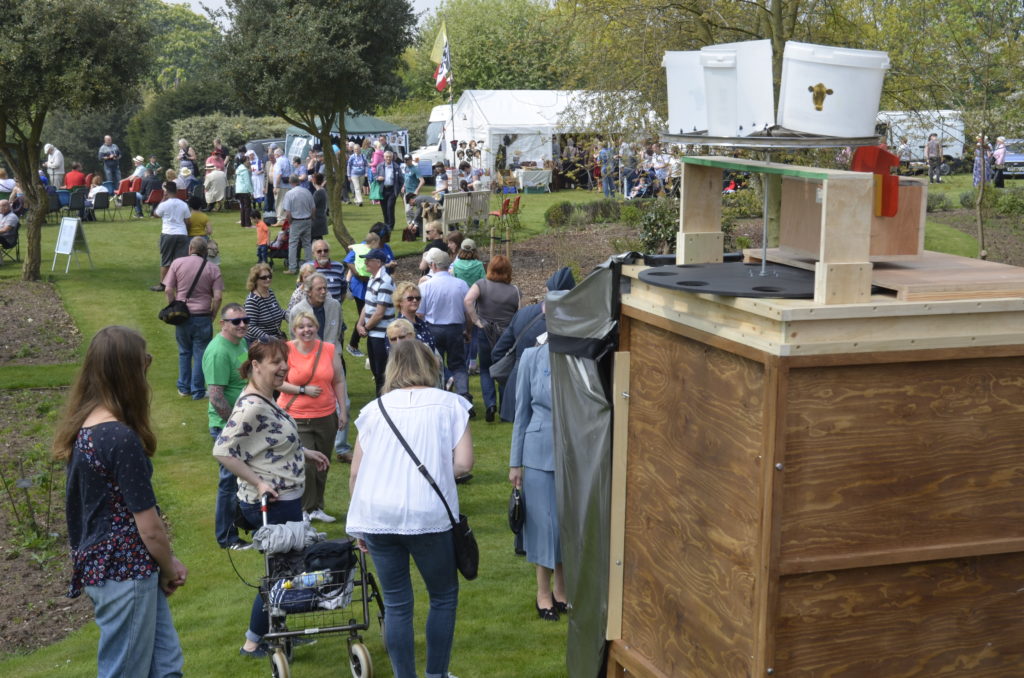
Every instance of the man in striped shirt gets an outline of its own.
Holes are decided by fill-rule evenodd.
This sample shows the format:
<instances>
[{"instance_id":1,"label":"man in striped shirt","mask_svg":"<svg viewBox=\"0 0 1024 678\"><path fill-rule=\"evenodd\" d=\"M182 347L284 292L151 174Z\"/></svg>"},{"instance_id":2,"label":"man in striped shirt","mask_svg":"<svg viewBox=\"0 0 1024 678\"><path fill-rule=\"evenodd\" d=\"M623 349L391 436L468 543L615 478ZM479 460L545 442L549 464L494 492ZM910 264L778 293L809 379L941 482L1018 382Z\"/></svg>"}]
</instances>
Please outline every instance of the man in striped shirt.
<instances>
[{"instance_id":1,"label":"man in striped shirt","mask_svg":"<svg viewBox=\"0 0 1024 678\"><path fill-rule=\"evenodd\" d=\"M384 374L387 361L387 353L385 347L386 329L395 317L392 297L394 290L394 281L384 266L389 256L383 249L374 249L361 256L365 261L371 277L366 289L364 306L360 314L356 329L360 336L366 336L371 370L374 377L378 397L384 382Z\"/></svg>"},{"instance_id":2,"label":"man in striped shirt","mask_svg":"<svg viewBox=\"0 0 1024 678\"><path fill-rule=\"evenodd\" d=\"M342 304L347 288L347 283L345 279L346 267L342 262L331 260L330 255L330 245L324 240L320 239L312 242L312 250L314 258L312 262L316 268L316 272L322 274L328 281L328 291L331 297Z\"/></svg>"}]
</instances>

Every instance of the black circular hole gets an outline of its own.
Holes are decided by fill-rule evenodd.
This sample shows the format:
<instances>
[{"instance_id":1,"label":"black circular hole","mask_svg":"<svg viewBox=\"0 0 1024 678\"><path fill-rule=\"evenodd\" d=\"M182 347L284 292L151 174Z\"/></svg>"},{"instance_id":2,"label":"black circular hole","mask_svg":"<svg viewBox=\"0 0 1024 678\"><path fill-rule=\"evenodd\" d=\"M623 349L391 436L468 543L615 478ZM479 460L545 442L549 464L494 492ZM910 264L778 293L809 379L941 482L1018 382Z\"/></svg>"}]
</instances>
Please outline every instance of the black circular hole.
<instances>
[{"instance_id":1,"label":"black circular hole","mask_svg":"<svg viewBox=\"0 0 1024 678\"><path fill-rule=\"evenodd\" d=\"M694 287L705 286L709 284L707 281L678 281L674 284L681 286L690 286Z\"/></svg>"},{"instance_id":2,"label":"black circular hole","mask_svg":"<svg viewBox=\"0 0 1024 678\"><path fill-rule=\"evenodd\" d=\"M675 275L675 273L671 271L650 271L645 274L648 276L668 276Z\"/></svg>"},{"instance_id":3,"label":"black circular hole","mask_svg":"<svg viewBox=\"0 0 1024 678\"><path fill-rule=\"evenodd\" d=\"M782 292L783 288L771 286L756 286L752 288L753 291L774 293L777 292Z\"/></svg>"}]
</instances>

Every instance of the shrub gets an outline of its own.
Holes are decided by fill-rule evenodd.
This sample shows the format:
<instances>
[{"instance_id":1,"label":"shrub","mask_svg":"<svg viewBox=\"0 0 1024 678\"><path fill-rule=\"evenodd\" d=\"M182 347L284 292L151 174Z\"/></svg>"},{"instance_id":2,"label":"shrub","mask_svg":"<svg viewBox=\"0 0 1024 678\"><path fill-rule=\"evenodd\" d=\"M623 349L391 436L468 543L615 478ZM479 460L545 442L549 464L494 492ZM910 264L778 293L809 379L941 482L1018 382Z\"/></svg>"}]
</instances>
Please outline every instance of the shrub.
<instances>
[{"instance_id":1,"label":"shrub","mask_svg":"<svg viewBox=\"0 0 1024 678\"><path fill-rule=\"evenodd\" d=\"M735 218L752 218L761 216L763 209L763 205L762 200L757 192L751 189L744 189L723 196L723 214L727 214Z\"/></svg>"},{"instance_id":2,"label":"shrub","mask_svg":"<svg viewBox=\"0 0 1024 678\"><path fill-rule=\"evenodd\" d=\"M196 152L200 167L213 147L213 139L220 138L226 151L232 152L242 144L253 139L284 138L287 124L284 120L273 116L255 117L216 113L214 114L188 117L175 121L171 127L172 133L172 158L177 156L177 140L181 138L187 139Z\"/></svg>"},{"instance_id":3,"label":"shrub","mask_svg":"<svg viewBox=\"0 0 1024 678\"><path fill-rule=\"evenodd\" d=\"M562 228L569 224L574 208L574 204L567 201L556 203L550 206L545 212L544 217L546 225L550 228Z\"/></svg>"},{"instance_id":4,"label":"shrub","mask_svg":"<svg viewBox=\"0 0 1024 678\"><path fill-rule=\"evenodd\" d=\"M1024 190L1018 189L1005 189L996 193L996 212L1001 215L1010 216L1019 216L1024 215Z\"/></svg>"},{"instance_id":5,"label":"shrub","mask_svg":"<svg viewBox=\"0 0 1024 678\"><path fill-rule=\"evenodd\" d=\"M975 204L975 195L973 190L961 192L959 197L959 201L962 207L967 208L973 208Z\"/></svg>"},{"instance_id":6,"label":"shrub","mask_svg":"<svg viewBox=\"0 0 1024 678\"><path fill-rule=\"evenodd\" d=\"M639 226L642 214L640 208L634 204L631 203L621 204L620 211L620 219L623 224L632 228L636 228Z\"/></svg>"},{"instance_id":7,"label":"shrub","mask_svg":"<svg viewBox=\"0 0 1024 678\"><path fill-rule=\"evenodd\" d=\"M660 199L654 201L645 209L640 221L640 237L644 253L669 253L675 251L677 234L679 226L679 201L675 199Z\"/></svg>"},{"instance_id":8,"label":"shrub","mask_svg":"<svg viewBox=\"0 0 1024 678\"><path fill-rule=\"evenodd\" d=\"M975 205L977 197L977 189L971 189L960 194L960 203L963 207L973 209ZM982 203L983 208L995 208L997 199L996 192L992 187L987 187L985 191Z\"/></svg>"},{"instance_id":9,"label":"shrub","mask_svg":"<svg viewBox=\"0 0 1024 678\"><path fill-rule=\"evenodd\" d=\"M948 195L941 193L935 193L929 192L927 198L927 212L932 212L947 211L952 209L952 202L948 196Z\"/></svg>"}]
</instances>

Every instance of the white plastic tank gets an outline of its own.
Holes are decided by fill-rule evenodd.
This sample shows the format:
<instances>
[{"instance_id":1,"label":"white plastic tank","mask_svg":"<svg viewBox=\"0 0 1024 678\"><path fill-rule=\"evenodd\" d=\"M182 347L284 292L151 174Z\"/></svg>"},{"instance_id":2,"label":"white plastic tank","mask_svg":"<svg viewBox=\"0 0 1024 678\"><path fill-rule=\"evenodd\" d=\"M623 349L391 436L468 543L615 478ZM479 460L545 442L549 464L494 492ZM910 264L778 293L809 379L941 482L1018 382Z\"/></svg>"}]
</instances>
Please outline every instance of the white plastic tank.
<instances>
[{"instance_id":1,"label":"white plastic tank","mask_svg":"<svg viewBox=\"0 0 1024 678\"><path fill-rule=\"evenodd\" d=\"M778 114L778 124L790 130L822 135L844 137L872 136L875 132L875 125L883 82L891 63L886 52L854 49L795 42L790 41L785 45Z\"/></svg>"},{"instance_id":2,"label":"white plastic tank","mask_svg":"<svg viewBox=\"0 0 1024 678\"><path fill-rule=\"evenodd\" d=\"M699 51L666 51L662 63L666 71L668 114L667 130L672 134L702 132L708 128L705 98L704 76Z\"/></svg>"},{"instance_id":3,"label":"white plastic tank","mask_svg":"<svg viewBox=\"0 0 1024 678\"><path fill-rule=\"evenodd\" d=\"M700 56L703 69L707 112L708 132L709 136L736 136L738 126L737 103L737 60L735 51L726 49L702 50Z\"/></svg>"}]
</instances>

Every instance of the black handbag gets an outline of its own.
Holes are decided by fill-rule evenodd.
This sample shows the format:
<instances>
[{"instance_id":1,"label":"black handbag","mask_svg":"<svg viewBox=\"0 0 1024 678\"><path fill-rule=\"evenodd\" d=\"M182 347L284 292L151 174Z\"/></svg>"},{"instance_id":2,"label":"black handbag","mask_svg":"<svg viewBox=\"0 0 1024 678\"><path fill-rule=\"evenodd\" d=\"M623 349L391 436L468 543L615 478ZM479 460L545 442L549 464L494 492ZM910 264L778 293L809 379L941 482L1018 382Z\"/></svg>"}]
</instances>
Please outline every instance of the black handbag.
<instances>
[{"instance_id":1,"label":"black handbag","mask_svg":"<svg viewBox=\"0 0 1024 678\"><path fill-rule=\"evenodd\" d=\"M460 513L456 520L443 494L430 474L423 465L399 431L387 412L380 398L377 398L378 405L386 421L421 473L440 498L447 512L452 528L456 566L465 579L472 580L478 576L479 556L479 551L476 539L465 515Z\"/></svg>"},{"instance_id":2,"label":"black handbag","mask_svg":"<svg viewBox=\"0 0 1024 678\"><path fill-rule=\"evenodd\" d=\"M525 520L525 504L524 504L521 490L517 487L513 487L508 504L508 522L510 530L517 535L521 533Z\"/></svg>"},{"instance_id":3,"label":"black handbag","mask_svg":"<svg viewBox=\"0 0 1024 678\"><path fill-rule=\"evenodd\" d=\"M187 301L191 296L201 276L208 259L204 257L200 267L188 290L185 301L178 300L174 300L162 309L158 314L158 318L165 323L176 326L184 323L190 319L191 315L187 305Z\"/></svg>"}]
</instances>

